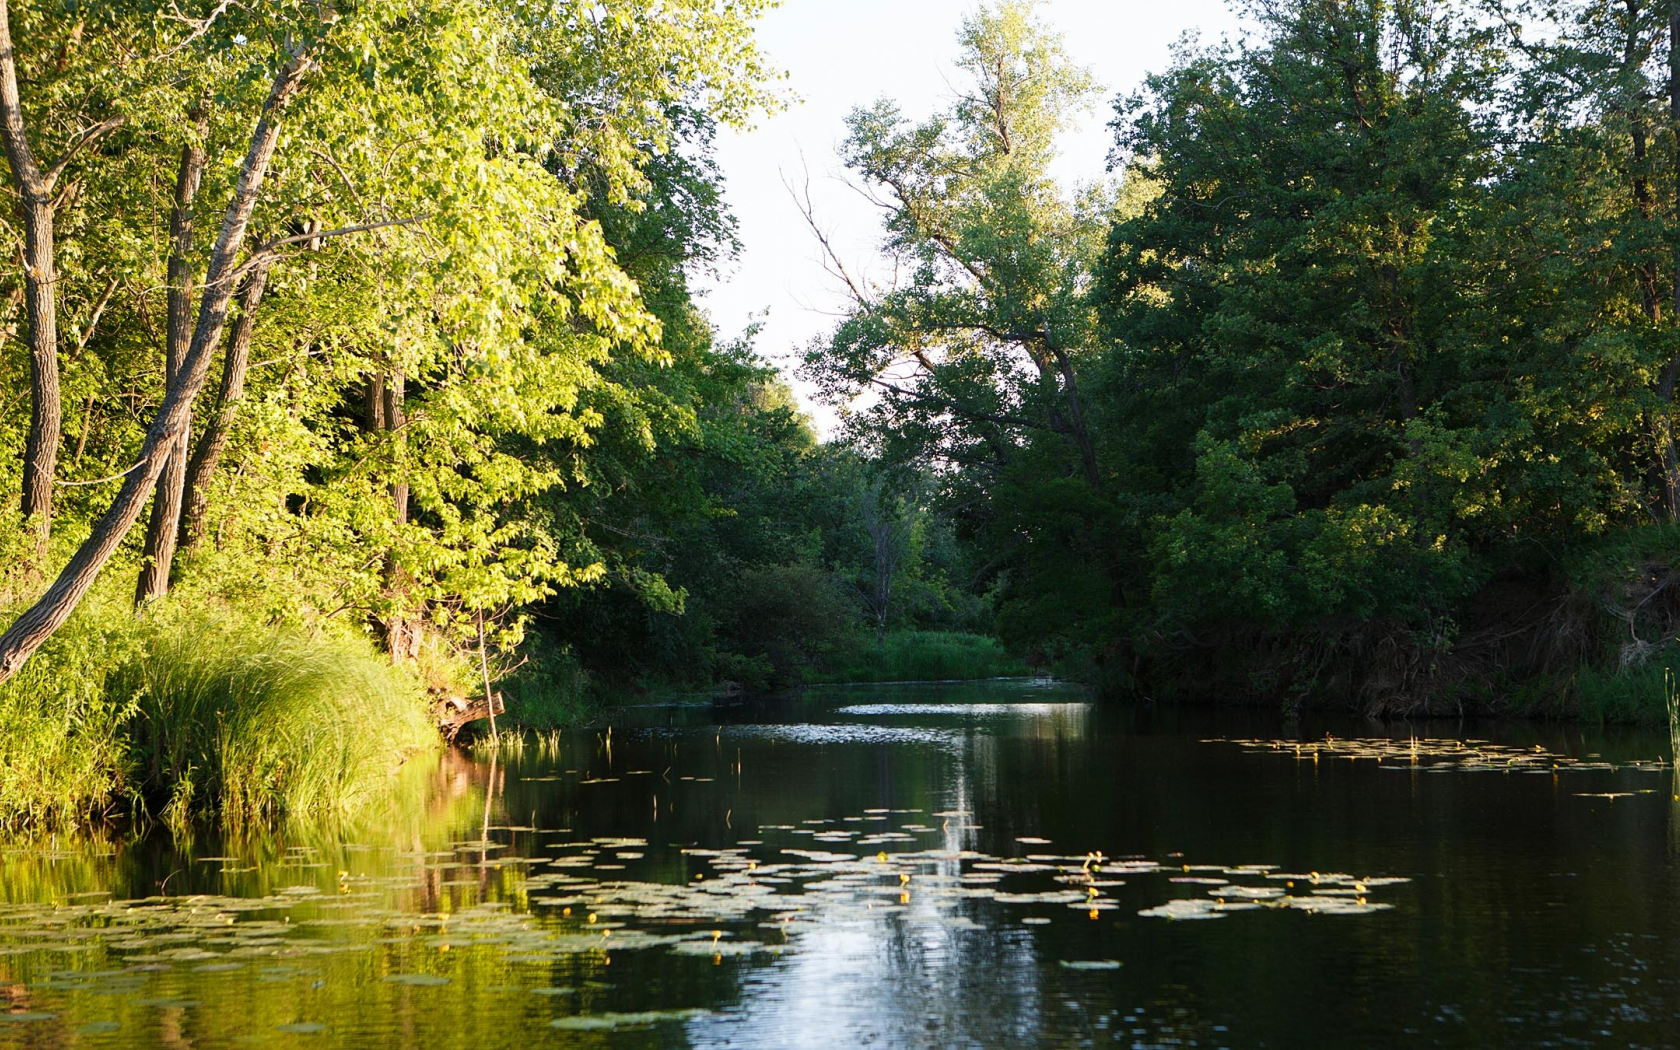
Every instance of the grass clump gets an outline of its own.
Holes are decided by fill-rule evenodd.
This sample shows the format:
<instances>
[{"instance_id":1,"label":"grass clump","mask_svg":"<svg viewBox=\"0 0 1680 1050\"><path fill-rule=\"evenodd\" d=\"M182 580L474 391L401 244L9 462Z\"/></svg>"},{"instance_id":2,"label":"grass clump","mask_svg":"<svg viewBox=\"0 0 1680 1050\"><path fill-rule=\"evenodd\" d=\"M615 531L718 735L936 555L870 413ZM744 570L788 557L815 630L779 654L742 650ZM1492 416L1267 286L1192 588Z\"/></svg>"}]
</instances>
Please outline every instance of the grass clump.
<instances>
[{"instance_id":1,"label":"grass clump","mask_svg":"<svg viewBox=\"0 0 1680 1050\"><path fill-rule=\"evenodd\" d=\"M284 814L349 815L381 796L393 772L412 754L438 746L438 734L419 682L377 655L367 643L357 638L312 637L296 629L261 629L233 620L190 620L157 628L143 655L125 665L117 676L117 692L130 696L135 709L132 744L143 793L164 801L163 814L172 825L214 810L227 822L255 820Z\"/></svg>"},{"instance_id":2,"label":"grass clump","mask_svg":"<svg viewBox=\"0 0 1680 1050\"><path fill-rule=\"evenodd\" d=\"M813 681L824 683L963 680L1020 676L1029 673L1025 663L1007 652L995 638L962 632L907 630L888 633L880 644L872 642L844 653L829 673L812 676Z\"/></svg>"},{"instance_id":3,"label":"grass clump","mask_svg":"<svg viewBox=\"0 0 1680 1050\"><path fill-rule=\"evenodd\" d=\"M217 814L230 826L276 816L341 818L388 794L393 772L409 755L439 747L439 733L419 677L394 667L360 637L314 635L299 627L271 627L232 611L214 616L167 604L136 618L125 595L110 591L89 601L13 678L0 685L0 829L69 830L121 811L159 813L175 828Z\"/></svg>"}]
</instances>

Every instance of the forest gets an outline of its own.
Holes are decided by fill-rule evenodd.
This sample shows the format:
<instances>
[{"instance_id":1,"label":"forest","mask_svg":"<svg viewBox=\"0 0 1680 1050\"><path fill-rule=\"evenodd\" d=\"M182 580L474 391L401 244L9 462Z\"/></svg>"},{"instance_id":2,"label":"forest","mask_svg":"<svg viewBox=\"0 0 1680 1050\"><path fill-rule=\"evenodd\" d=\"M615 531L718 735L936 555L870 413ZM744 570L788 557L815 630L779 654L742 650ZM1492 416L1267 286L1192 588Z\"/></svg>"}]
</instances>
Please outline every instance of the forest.
<instances>
[{"instance_id":1,"label":"forest","mask_svg":"<svg viewBox=\"0 0 1680 1050\"><path fill-rule=\"evenodd\" d=\"M645 695L767 695L819 682L1057 674L1117 702L1349 709L1379 716L1449 711L1617 721L1665 720L1665 677L1680 664L1680 448L1680 6L1652 0L1245 0L1242 40L1187 38L1140 90L1108 98L1032 0L984 5L960 27L950 97L933 108L865 97L836 134L851 182L880 209L889 282L855 272L801 201L849 309L801 353L797 375L841 422L825 440L752 331L718 331L697 282L727 273L740 246L714 142L791 102L752 29L767 0L194 0L0 0L0 133L5 145L0 272L0 824L56 827L126 810L175 822L352 808L401 757L437 747L450 710L479 734L555 729ZM1112 121L1109 177L1071 186L1053 175L1061 132L1092 111Z\"/></svg>"}]
</instances>

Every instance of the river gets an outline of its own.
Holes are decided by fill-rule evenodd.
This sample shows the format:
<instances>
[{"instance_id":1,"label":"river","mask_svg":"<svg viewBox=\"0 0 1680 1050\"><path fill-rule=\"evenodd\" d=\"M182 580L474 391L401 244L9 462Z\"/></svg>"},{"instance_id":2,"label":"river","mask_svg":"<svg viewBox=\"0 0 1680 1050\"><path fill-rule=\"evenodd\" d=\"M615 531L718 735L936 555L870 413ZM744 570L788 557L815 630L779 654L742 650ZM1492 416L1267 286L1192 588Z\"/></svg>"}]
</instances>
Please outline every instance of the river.
<instances>
[{"instance_id":1,"label":"river","mask_svg":"<svg viewBox=\"0 0 1680 1050\"><path fill-rule=\"evenodd\" d=\"M834 688L777 704L649 706L494 757L455 752L410 768L377 814L345 826L297 826L242 836L107 833L0 843L0 1047L798 1047L1675 1045L1680 1007L1680 812L1665 737L1521 725L1401 724L1091 705L1066 685L998 683Z\"/></svg>"}]
</instances>

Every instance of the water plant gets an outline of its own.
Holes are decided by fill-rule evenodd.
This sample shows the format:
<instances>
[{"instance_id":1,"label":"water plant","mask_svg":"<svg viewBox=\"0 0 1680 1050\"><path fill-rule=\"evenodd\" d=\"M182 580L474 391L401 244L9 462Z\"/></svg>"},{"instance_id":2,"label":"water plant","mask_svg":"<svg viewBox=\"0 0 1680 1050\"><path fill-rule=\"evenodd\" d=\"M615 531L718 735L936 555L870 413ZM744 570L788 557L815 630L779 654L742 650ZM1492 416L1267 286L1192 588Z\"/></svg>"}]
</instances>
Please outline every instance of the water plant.
<instances>
[{"instance_id":1,"label":"water plant","mask_svg":"<svg viewBox=\"0 0 1680 1050\"><path fill-rule=\"evenodd\" d=\"M1669 729L1671 749L1671 761L1680 769L1680 688L1677 688L1673 671L1665 668L1664 675L1664 697Z\"/></svg>"}]
</instances>

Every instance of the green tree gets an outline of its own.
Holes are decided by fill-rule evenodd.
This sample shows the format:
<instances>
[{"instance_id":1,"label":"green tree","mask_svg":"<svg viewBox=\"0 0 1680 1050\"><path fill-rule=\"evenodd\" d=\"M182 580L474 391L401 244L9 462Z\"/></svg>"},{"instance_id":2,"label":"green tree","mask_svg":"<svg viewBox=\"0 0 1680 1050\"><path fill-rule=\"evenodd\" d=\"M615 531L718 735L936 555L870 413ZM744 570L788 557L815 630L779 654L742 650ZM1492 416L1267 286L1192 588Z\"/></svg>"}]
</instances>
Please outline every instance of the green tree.
<instances>
[{"instance_id":1,"label":"green tree","mask_svg":"<svg viewBox=\"0 0 1680 1050\"><path fill-rule=\"evenodd\" d=\"M1112 186L1101 183L1068 191L1049 174L1057 135L1092 100L1097 84L1069 60L1060 36L1044 23L1034 2L988 5L964 22L960 35L961 96L950 108L916 124L886 100L852 114L842 156L887 215L885 248L901 278L887 288L866 284L830 257L854 298L849 316L805 357L805 373L838 405L873 395L859 426L872 434L886 457L938 466L954 475L954 504L967 507L965 529L990 547L991 574L1007 578L1017 597L1035 602L1039 582L1028 554L1035 544L1060 544L1062 538L1038 533L1029 507L1070 483L1087 505L1103 502L1112 485L1091 415L1085 372L1101 355L1103 341L1088 294L1116 199ZM1105 514L1081 520L1074 542L1107 583L1093 616L1112 604L1118 580L1104 540Z\"/></svg>"},{"instance_id":2,"label":"green tree","mask_svg":"<svg viewBox=\"0 0 1680 1050\"><path fill-rule=\"evenodd\" d=\"M186 85L151 165L175 168L171 246L157 246L172 314L185 314L186 272L197 271L197 320L184 352L172 354L144 443L126 435L122 489L48 593L0 638L0 673L10 674L68 615L122 541L162 476L141 595L166 589L170 557L184 505L256 494L246 509L222 514L217 539L224 567L253 549L269 559L289 544L307 555L269 577L316 575L311 597L377 613L396 652L408 650L416 616L447 633L599 571L560 559L558 543L527 512L532 497L566 480L560 459L523 452L562 443L585 450L602 420L580 400L616 352L661 360L660 327L585 208L591 191L632 205L646 164L671 138L670 105L681 99L733 121L766 101L749 25L759 3L669 2L597 6L484 2L363 4L343 11L311 3L217 8L176 36ZM194 405L241 287L254 325L264 284L275 313L295 324L305 303L321 310L283 340L289 372L258 389L265 463L231 485L186 468ZM211 430L233 427L243 391L237 361L259 334L236 327ZM217 240L207 251L185 221L207 199L228 200ZM239 165L217 146L241 134L252 143ZM123 8L117 16L152 25L158 12ZM205 94L217 97L206 128L195 125ZM587 186L576 175L586 162L597 181ZM189 194L196 168L205 185Z\"/></svg>"}]
</instances>

